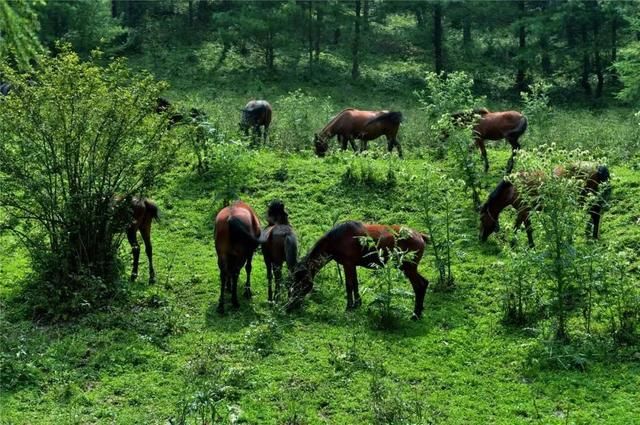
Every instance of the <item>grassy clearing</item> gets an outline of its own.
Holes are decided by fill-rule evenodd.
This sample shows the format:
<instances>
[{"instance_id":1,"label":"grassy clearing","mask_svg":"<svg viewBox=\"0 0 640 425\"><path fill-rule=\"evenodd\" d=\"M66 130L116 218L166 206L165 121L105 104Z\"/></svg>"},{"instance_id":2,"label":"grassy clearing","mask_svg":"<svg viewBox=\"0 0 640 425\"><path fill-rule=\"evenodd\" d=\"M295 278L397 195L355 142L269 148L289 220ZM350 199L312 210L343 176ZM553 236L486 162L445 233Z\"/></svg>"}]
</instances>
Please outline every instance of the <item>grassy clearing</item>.
<instances>
[{"instance_id":1,"label":"grassy clearing","mask_svg":"<svg viewBox=\"0 0 640 425\"><path fill-rule=\"evenodd\" d=\"M155 197L162 209L162 222L153 229L158 284L146 286L146 262L142 263L139 283L130 286L129 300L63 325L43 326L20 318L20 306L14 298L28 269L21 251L2 239L2 369L4 388L1 395L2 423L165 423L170 418L177 421L182 413L216 412L227 421L242 423L532 423L632 423L640 417L637 396L640 379L637 346L613 353L605 343L583 371L574 368L572 358L581 353L546 353L535 331L519 331L501 325L499 249L494 239L484 247L477 242L475 213L466 211L465 239L456 248L463 259L455 262L456 288L453 292L428 292L422 322L409 322L410 299L400 301L408 311L394 330L379 330L365 307L374 299L373 272L359 271L365 305L357 312L345 313L344 288L340 286L335 266L328 265L317 278L315 289L301 313L281 315L266 303L266 277L261 255L254 258L254 299L222 318L215 313L219 282L213 246L212 220L221 202L216 196L223 178L219 172L198 178L186 156L182 165L164 180ZM304 251L339 218L396 223L423 228L416 199L422 190L410 176L420 176L425 164L446 169L446 162L426 159L388 160L379 145L366 160L382 184L346 184L343 175L357 161L352 154L335 154L322 161L307 153L286 156L262 150L247 154L249 172L242 184L243 198L263 215L271 198L284 199ZM640 196L640 176L630 166L615 166L613 207L604 216L602 230L603 241L640 249L638 214L632 207ZM504 144L489 150L494 170L482 177L484 188L492 189L509 154ZM432 256L424 259L420 270L432 283L437 277ZM397 179L393 188L384 182L391 163ZM549 366L548 360L566 356L567 368ZM467 194L457 193L455 202L470 206ZM128 267L129 254L123 245L122 256ZM414 150L408 158L421 156Z\"/></svg>"}]
</instances>

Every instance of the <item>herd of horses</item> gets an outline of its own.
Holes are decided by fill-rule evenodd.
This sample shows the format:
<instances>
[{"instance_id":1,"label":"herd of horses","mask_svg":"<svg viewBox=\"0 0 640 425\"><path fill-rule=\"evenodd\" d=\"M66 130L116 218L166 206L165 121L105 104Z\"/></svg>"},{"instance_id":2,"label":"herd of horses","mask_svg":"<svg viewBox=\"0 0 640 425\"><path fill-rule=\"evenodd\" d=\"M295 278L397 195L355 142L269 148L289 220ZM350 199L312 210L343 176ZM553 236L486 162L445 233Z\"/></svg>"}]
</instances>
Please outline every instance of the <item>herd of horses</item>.
<instances>
[{"instance_id":1,"label":"herd of horses","mask_svg":"<svg viewBox=\"0 0 640 425\"><path fill-rule=\"evenodd\" d=\"M376 268L385 264L396 249L404 253L399 268L412 285L415 301L412 319L419 319L422 315L428 280L419 273L418 267L429 239L427 235L405 226L363 223L358 221L350 221L336 225L317 240L306 256L298 261L298 246L296 234L290 223L284 203L276 199L269 204L266 217L267 227L263 229L256 211L245 202L238 200L219 210L214 223L214 238L220 276L220 293L217 310L222 315L225 310L225 292L230 292L232 307L239 307L237 284L243 267L246 273L244 298L252 298L251 275L253 257L260 246L265 261L268 285L268 302L274 302L279 297L283 283L282 268L286 264L293 282L288 287L287 309L297 308L313 287L314 278L327 263L334 261L343 267L348 311L362 305L356 267ZM385 135L390 153L395 147L402 158L402 149L397 137L403 114L393 111L365 111L349 108L336 115L314 136L314 147L318 156L324 156L328 150L330 139L336 136L343 150L350 146L357 151L355 141L360 140L360 150L366 150L368 141ZM524 191L529 195L538 188L540 175L519 173L521 187L505 178L499 183L479 210L480 222L480 241L485 242L492 233L499 231L499 216L506 207L511 206L517 210L515 229L525 226L529 244L534 245L530 216L532 210L541 206L531 204L530 197L521 196ZM472 128L474 141L483 156L485 172L489 166L484 141L505 139L513 148L506 172L511 173L515 155L520 146L519 139L528 127L527 118L517 111L490 112L486 108L451 114L454 126ZM610 171L603 165L582 163L554 168L553 173L557 178L572 177L584 182L579 198L585 203L590 194L596 195L589 206L590 222L593 238L598 238L600 219L609 190ZM157 217L157 206L148 200L135 200L133 221L127 232L134 259L132 279L137 277L139 250L135 236L137 231L141 232L149 259L150 281L154 279L150 234L151 220ZM273 115L271 105L265 100L253 100L241 109L240 129L248 135L266 140ZM169 113L169 103L159 102L156 112ZM182 114L169 114L170 125L182 121ZM191 116L201 112L192 108Z\"/></svg>"},{"instance_id":2,"label":"herd of horses","mask_svg":"<svg viewBox=\"0 0 640 425\"><path fill-rule=\"evenodd\" d=\"M359 307L362 302L358 286L357 267L376 268L386 263L395 248L412 255L402 257L400 268L413 287L415 302L412 318L419 319L422 315L425 293L430 282L417 271L429 237L405 226L374 224L351 221L339 224L328 231L315 243L307 255L298 261L297 235L290 223L285 205L280 201L272 201L267 210L267 227L263 229L258 216L251 206L241 201L236 201L219 211L215 219L214 237L220 275L219 313L224 313L225 291L231 292L231 305L238 307L237 283L243 266L246 272L244 296L251 299L251 276L252 260L257 248L261 247L267 272L269 302L276 301L283 283L282 268L286 264L293 281L288 288L288 309L297 307L312 289L314 277L330 261L336 261L344 270L348 310ZM347 108L336 115L314 137L314 146L317 156L324 156L328 152L330 139L336 137L344 151L350 146L357 151L355 140L360 140L360 151L367 150L367 142L385 135L389 152L395 147L401 158L403 154L397 135L404 116L398 111L369 111ZM492 233L499 231L499 216L506 207L511 206L517 210L515 229L525 226L529 244L534 245L530 216L532 210L541 206L531 204L530 197L521 196L536 190L540 179L533 173L525 176L521 173L518 186L505 178L499 183L479 210L480 220L480 240L485 242ZM507 165L507 174L512 171L515 155L520 146L519 139L527 129L527 118L517 111L491 112L485 108L451 114L452 125L473 129L473 139L483 158L485 173L489 167L484 140L506 140L512 146L512 154ZM570 177L583 181L580 199L585 203L590 194L589 216L593 239L598 239L601 215L610 190L610 173L605 165L580 163L554 168L553 173L557 178ZM152 200L134 197L130 202L126 233L133 257L131 280L137 279L140 250L136 234L141 233L149 265L149 282L155 282L151 236L151 222L158 219L158 207ZM267 140L273 110L266 100L252 100L241 109L240 129L247 135ZM171 103L163 98L158 98L154 112L167 115L170 128L184 121L184 115L173 111ZM192 108L188 115L193 119L204 116L204 111ZM11 86L3 82L0 86L0 94L7 96Z\"/></svg>"}]
</instances>

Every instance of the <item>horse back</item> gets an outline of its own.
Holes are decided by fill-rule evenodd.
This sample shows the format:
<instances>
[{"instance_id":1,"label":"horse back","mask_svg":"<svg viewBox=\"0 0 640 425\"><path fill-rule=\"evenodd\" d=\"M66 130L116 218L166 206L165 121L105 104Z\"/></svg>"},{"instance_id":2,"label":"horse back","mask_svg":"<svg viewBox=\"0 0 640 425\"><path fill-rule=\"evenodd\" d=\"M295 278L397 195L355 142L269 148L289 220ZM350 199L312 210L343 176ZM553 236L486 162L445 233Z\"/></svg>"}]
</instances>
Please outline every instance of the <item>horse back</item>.
<instances>
[{"instance_id":1,"label":"horse back","mask_svg":"<svg viewBox=\"0 0 640 425\"><path fill-rule=\"evenodd\" d=\"M483 114L474 129L475 131L480 137L491 140L498 140L505 137L510 133L519 128L522 127L522 121L524 117L520 112L514 111L503 111L499 112L488 112Z\"/></svg>"},{"instance_id":2,"label":"horse back","mask_svg":"<svg viewBox=\"0 0 640 425\"><path fill-rule=\"evenodd\" d=\"M257 240L259 238L261 231L259 219L254 210L247 204L241 201L236 201L231 205L224 208L215 216L214 236L216 248L218 255L237 254L246 251L246 247L243 241L233 237L233 233L230 222L234 220L244 226L250 237Z\"/></svg>"}]
</instances>

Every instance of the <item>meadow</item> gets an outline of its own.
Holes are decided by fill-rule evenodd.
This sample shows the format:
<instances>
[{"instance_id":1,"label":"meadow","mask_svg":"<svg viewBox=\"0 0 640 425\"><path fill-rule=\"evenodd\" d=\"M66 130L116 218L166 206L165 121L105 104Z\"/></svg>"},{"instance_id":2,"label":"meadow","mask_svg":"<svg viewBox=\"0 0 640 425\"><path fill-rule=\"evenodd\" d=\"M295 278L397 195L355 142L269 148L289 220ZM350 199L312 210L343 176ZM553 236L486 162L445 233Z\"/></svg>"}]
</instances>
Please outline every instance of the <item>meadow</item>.
<instances>
[{"instance_id":1,"label":"meadow","mask_svg":"<svg viewBox=\"0 0 640 425\"><path fill-rule=\"evenodd\" d=\"M367 155L340 152L334 144L330 156L319 160L310 150L310 141L281 139L278 120L290 119L276 108L272 143L291 143L300 147L297 153L271 147L253 148L221 144L213 148L210 172L196 173L193 153L185 146L176 169L164 177L153 194L161 209L161 220L153 229L158 283L147 285L146 262L143 257L139 282L127 286L126 296L107 307L67 322L52 324L32 322L18 300L22 281L30 275L24 251L8 235L2 238L2 352L4 388L2 395L2 423L208 423L207 418L232 423L632 423L640 417L637 396L640 380L637 345L616 346L599 337L580 334L567 346L548 343L550 324L544 321L523 329L503 324L504 253L494 237L484 246L477 241L478 220L465 190L454 191L452 200L457 212L453 289L437 290L437 275L430 249L419 270L433 283L426 298L424 319L416 323L408 320L412 299L397 295L393 301L401 311L393 328L381 328L370 305L380 290L378 275L367 270L359 273L365 305L356 312L345 312L344 289L334 265L327 266L316 279L315 289L301 311L289 315L266 302L266 277L260 254L254 258L253 301L241 300L241 308L222 317L215 312L219 283L213 244L212 218L223 203L221 196L234 191L263 217L269 200L284 199L300 241L302 254L337 221L356 219L370 222L401 223L419 229L425 228L421 191L426 168L445 175L453 166L434 149L421 147L419 110L409 110L400 135L407 149L405 161L384 153L384 143L373 142ZM601 243L635 251L631 272L637 277L640 235L637 206L640 192L637 157L626 159L624 144L633 130L629 111L556 111L544 128L553 143L599 143L595 148L620 153L611 159L613 199L603 218ZM500 141L489 148L492 170L481 178L484 198L498 181L509 154L506 144ZM218 104L201 101L199 105L233 131L237 113L216 113ZM399 291L411 289L407 281L398 278L394 284ZM120 257L128 266L131 253L123 244ZM529 132L522 141L525 148L538 142ZM526 244L522 231L517 244ZM328 103L327 112L340 106ZM543 128L533 123L533 134ZM502 222L511 223L512 213Z\"/></svg>"},{"instance_id":2,"label":"meadow","mask_svg":"<svg viewBox=\"0 0 640 425\"><path fill-rule=\"evenodd\" d=\"M139 280L129 283L131 252L126 241L117 248L118 276L106 292L103 279L79 281L109 296L95 299L78 289L72 314L32 289L42 280L32 255L10 229L9 209L0 211L0 423L5 424L535 424L640 424L640 116L636 109L610 96L622 84L608 75L602 98L577 94L581 52L574 44L553 46L558 72L543 78L531 59L530 85L522 94L512 86L517 64L512 58L514 12L501 17L505 28L487 30L483 4L445 4L449 70L466 68L467 74L450 72L447 80L430 72L431 37L417 19L441 3L371 2L371 26L363 36L359 78L350 77L352 11L340 2L326 13L322 50L307 74L306 54L297 23L279 36L274 70L263 67L263 46L233 32L261 27L264 11L249 4L221 2L220 10L203 0L194 3L136 2L124 12L125 22L111 17L108 1L92 17L104 24L100 31L86 30L83 18L67 24L83 27L67 37L85 60L103 31L107 50L93 59L102 68L82 71L73 59L47 68L58 82L45 103L52 106L47 124L56 130L55 108L77 95L75 83L56 74L56 66L74 68L81 89L118 80L113 91L104 90L90 101L78 95L78 110L110 110L111 95L134 115L129 88L144 77L122 71L123 79L101 77L123 51L132 70L150 70L155 78L168 82L161 92L180 113L196 106L207 118L168 129L165 137L178 147L171 159L152 151L148 156L171 165L144 192L160 206L160 220L151 227L157 282L148 284L147 259L141 255ZM330 262L315 279L315 286L300 310L285 313L286 294L275 305L267 302L266 269L260 252L253 257L252 296L221 316L216 312L220 284L213 237L214 215L233 198L250 203L264 222L268 203L275 199L283 200L298 237L301 258L334 224L348 220L404 225L433 235L418 270L430 281L422 320L410 321L414 297L409 283L392 264L379 270L358 269L363 306L346 312L344 275ZM522 111L530 120L514 170L591 158L609 167L611 190L597 242L584 236L585 206L570 202L557 222L571 235L554 243L547 227L554 209L533 213L536 247L528 250L526 234L513 228L516 212L508 208L501 217L502 230L484 243L479 242L479 216L472 199L472 185L483 203L502 178L511 150L505 141L488 143L489 173L482 173L480 155L463 129L442 140L442 117L462 106ZM328 156L319 159L313 152L313 135L344 107L403 111L399 136L405 159L387 153L385 140L371 141L367 153L341 152L333 139ZM274 115L268 143L255 142L239 133L240 109L250 100L263 98L272 103ZM69 4L52 2L39 13L48 42L59 37L45 23L85 9L65 9ZM456 13L466 14L465 7L483 8L473 15L473 40L463 48ZM285 1L266 20L305 18ZM548 19L541 11L527 22L543 36ZM551 258L555 247L567 274L559 276ZM343 41L332 44L333 24L343 26ZM146 109L147 120L166 128L165 119ZM558 339L558 316L565 318L567 334ZM137 92L156 100L152 82ZM124 47L116 46L127 26L131 31ZM50 281L46 289L66 288L66 282ZM219 25L216 20L245 22L245 26ZM629 27L623 27L625 39L636 40ZM572 13L573 1L556 13ZM56 56L65 57L65 48L55 45ZM558 193L558 198L576 201L576 196ZM569 276L565 288L556 282Z\"/></svg>"}]
</instances>

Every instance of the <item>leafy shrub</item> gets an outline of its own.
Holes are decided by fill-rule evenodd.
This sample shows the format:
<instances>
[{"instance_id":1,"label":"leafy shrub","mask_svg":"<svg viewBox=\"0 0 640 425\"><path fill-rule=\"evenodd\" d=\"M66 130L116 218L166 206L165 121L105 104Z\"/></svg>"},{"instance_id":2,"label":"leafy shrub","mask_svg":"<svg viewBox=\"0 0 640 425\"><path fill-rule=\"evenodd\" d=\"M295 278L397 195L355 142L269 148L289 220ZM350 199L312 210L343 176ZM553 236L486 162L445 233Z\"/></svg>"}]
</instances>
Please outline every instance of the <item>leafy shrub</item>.
<instances>
[{"instance_id":1,"label":"leafy shrub","mask_svg":"<svg viewBox=\"0 0 640 425\"><path fill-rule=\"evenodd\" d=\"M298 89L277 100L273 108L277 111L277 120L274 120L271 143L281 149L291 151L297 151L311 147L314 133L320 130L329 120L332 112L329 98L322 99L309 95Z\"/></svg>"},{"instance_id":2,"label":"leafy shrub","mask_svg":"<svg viewBox=\"0 0 640 425\"><path fill-rule=\"evenodd\" d=\"M350 159L342 176L342 183L348 186L365 186L371 188L385 188L389 189L395 187L397 183L396 170L397 162L390 158L388 163L386 172L381 170L377 165L377 162L372 161L368 154L364 153L360 155L354 156Z\"/></svg>"},{"instance_id":3,"label":"leafy shrub","mask_svg":"<svg viewBox=\"0 0 640 425\"><path fill-rule=\"evenodd\" d=\"M17 73L4 66L1 71L16 86L0 107L0 173L3 189L0 193L0 208L8 219L3 225L18 235L29 251L34 269L40 278L34 280L33 292L39 299L34 306L39 312L57 316L89 309L112 295L118 275L117 251L129 212L128 202L113 202L116 195L129 199L135 194L144 194L153 184L156 178L171 166L177 147L175 140L167 137L167 118L154 112L155 100L166 85L156 82L149 74L133 74L120 59L103 68L92 62L83 62L65 46L58 57L44 59L39 71L30 75Z\"/></svg>"}]
</instances>

